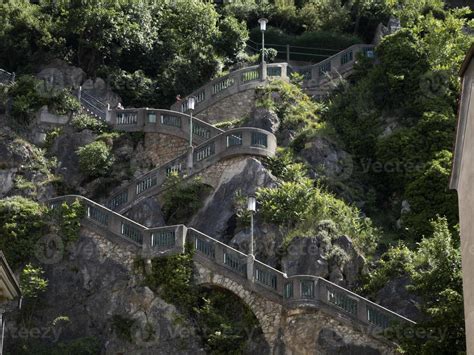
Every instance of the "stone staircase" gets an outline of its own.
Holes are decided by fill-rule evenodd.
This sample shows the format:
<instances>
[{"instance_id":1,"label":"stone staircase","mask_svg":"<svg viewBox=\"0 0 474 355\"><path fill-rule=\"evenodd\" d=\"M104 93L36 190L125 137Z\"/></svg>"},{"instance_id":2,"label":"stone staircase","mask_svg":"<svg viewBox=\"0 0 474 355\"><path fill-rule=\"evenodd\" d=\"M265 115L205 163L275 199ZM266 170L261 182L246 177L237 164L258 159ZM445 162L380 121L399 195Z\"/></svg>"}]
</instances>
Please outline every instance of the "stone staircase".
<instances>
[{"instance_id":1,"label":"stone staircase","mask_svg":"<svg viewBox=\"0 0 474 355\"><path fill-rule=\"evenodd\" d=\"M274 155L277 145L275 136L267 131L250 127L244 127L223 131L193 116L192 136L195 143L188 153L183 154L160 166L155 168L124 186L102 205L78 195L70 195L49 199L48 204L53 209L62 203L80 200L87 212L81 224L119 243L124 243L136 249L137 255L147 259L184 252L186 245L192 245L195 250L194 260L213 272L221 273L248 290L288 308L315 308L359 329L385 329L393 323L413 323L412 321L322 278L311 275L301 275L289 276L199 231L182 225L148 228L122 215L126 211L144 199L162 192L166 188L163 184L172 171L189 178L222 160L238 156L249 156L266 157ZM189 140L191 117L187 114L171 110L143 108L113 109L88 93L80 92L79 99L84 110L92 116L105 121L115 129L130 132L156 132ZM198 99L197 112L221 98L260 84L263 79L279 77L288 80L288 67L286 62L246 68L215 80L193 93ZM292 68L304 74L308 89L315 74L319 75L317 86L326 80L321 75L321 67L342 69L347 73L351 70L356 53L370 47L358 45L350 48L310 68ZM0 70L0 79L12 80L12 74ZM187 110L185 104L171 107L183 111ZM339 61L342 65L335 65Z\"/></svg>"},{"instance_id":2,"label":"stone staircase","mask_svg":"<svg viewBox=\"0 0 474 355\"><path fill-rule=\"evenodd\" d=\"M195 229L180 225L151 228L146 227L122 215L127 210L147 197L155 195L164 190L163 182L172 171L185 175L184 165L189 161L190 154L186 153L161 166L151 170L128 184L106 201L104 206L82 196L72 195L58 197L47 201L52 209L56 208L60 203L80 200L86 209L83 225L105 235L113 241L127 244L135 248L137 255L147 259L184 252L186 245L192 245L195 250L194 258L197 263L213 273L223 274L246 289L287 308L317 309L357 329L377 329L382 331L394 323L415 323L410 320L333 283L314 275L299 275L289 276L211 237ZM276 149L276 138L270 133L259 129L246 127L223 131L201 120L193 118L193 136L197 145L192 150L192 171L190 177L221 160L234 156L247 155L264 157L273 155ZM105 119L114 129L132 132L157 132L189 139L190 121L191 117L183 113L159 109L140 108L136 109L115 109L106 111ZM377 332L369 331L370 336L377 336Z\"/></svg>"},{"instance_id":3,"label":"stone staircase","mask_svg":"<svg viewBox=\"0 0 474 355\"><path fill-rule=\"evenodd\" d=\"M104 234L113 241L126 243L134 248L138 256L146 259L185 252L185 245L192 245L195 251L194 258L196 262L213 272L223 275L253 292L257 293L261 296L288 308L309 308L318 309L358 329L369 329L382 331L395 323L405 323L414 324L414 322L329 281L313 275L299 275L289 276L217 240L193 228L182 225L148 228L83 196L67 195L48 200L49 207L54 209L65 202L81 201L87 211L82 224L96 232ZM372 331L372 335L377 336L377 331Z\"/></svg>"},{"instance_id":4,"label":"stone staircase","mask_svg":"<svg viewBox=\"0 0 474 355\"><path fill-rule=\"evenodd\" d=\"M342 77L347 77L353 70L359 55L373 58L375 46L368 44L357 44L351 46L336 54L316 64L298 67L296 66L289 66L288 63L276 63L252 66L234 71L222 77L215 79L188 95L183 100L172 105L171 109L177 111L187 112L187 98L193 95L196 99L195 114L199 114L217 102L227 97L250 89L254 89L259 86L264 82L274 79L289 80L291 73L296 72L303 76L303 82L302 87L308 94L318 99L322 98L328 94L332 90L335 85L335 81Z\"/></svg>"}]
</instances>

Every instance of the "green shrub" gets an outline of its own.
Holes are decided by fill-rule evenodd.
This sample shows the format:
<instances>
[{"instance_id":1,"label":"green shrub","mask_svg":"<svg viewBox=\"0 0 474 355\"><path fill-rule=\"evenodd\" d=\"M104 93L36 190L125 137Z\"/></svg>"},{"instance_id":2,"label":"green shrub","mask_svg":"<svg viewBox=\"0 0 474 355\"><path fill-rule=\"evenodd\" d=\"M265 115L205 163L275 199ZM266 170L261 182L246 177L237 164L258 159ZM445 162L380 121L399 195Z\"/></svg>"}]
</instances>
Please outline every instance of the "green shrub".
<instances>
[{"instance_id":1,"label":"green shrub","mask_svg":"<svg viewBox=\"0 0 474 355\"><path fill-rule=\"evenodd\" d=\"M54 143L54 142L58 136L59 137L62 134L63 130L62 128L53 128L46 133L46 136L44 146L46 150L50 150Z\"/></svg>"},{"instance_id":2,"label":"green shrub","mask_svg":"<svg viewBox=\"0 0 474 355\"><path fill-rule=\"evenodd\" d=\"M152 259L152 273L145 276L145 283L154 290L159 292L164 300L175 305L182 310L186 312L190 312L192 308L196 303L196 291L193 285L193 251L188 246L186 253L156 258ZM143 260L138 260L137 265L144 273L144 267Z\"/></svg>"},{"instance_id":3,"label":"green shrub","mask_svg":"<svg viewBox=\"0 0 474 355\"><path fill-rule=\"evenodd\" d=\"M163 193L163 205L162 209L165 219L168 224L172 224L187 223L192 216L203 206L205 199L211 190L209 186L202 183L199 178L195 178L188 182L182 180L182 178L176 174L171 174L165 183L165 185L170 187Z\"/></svg>"},{"instance_id":4,"label":"green shrub","mask_svg":"<svg viewBox=\"0 0 474 355\"><path fill-rule=\"evenodd\" d=\"M0 200L0 248L5 254L8 261L14 268L27 261L33 256L35 245L42 236L48 233L46 215L47 211L45 207L33 201L23 197L15 196Z\"/></svg>"},{"instance_id":5,"label":"green shrub","mask_svg":"<svg viewBox=\"0 0 474 355\"><path fill-rule=\"evenodd\" d=\"M88 176L93 178L106 175L109 171L112 165L114 160L112 152L111 147L102 141L95 141L84 146L79 148L76 152L79 157L79 166L82 172Z\"/></svg>"},{"instance_id":6,"label":"green shrub","mask_svg":"<svg viewBox=\"0 0 474 355\"><path fill-rule=\"evenodd\" d=\"M316 124L318 120L318 113L322 110L322 105L315 103L296 85L280 80L274 80L268 85L257 88L256 93L257 100L256 107L264 107L275 112L279 117L281 122L279 132L285 129L294 130L298 131L308 126Z\"/></svg>"},{"instance_id":7,"label":"green shrub","mask_svg":"<svg viewBox=\"0 0 474 355\"><path fill-rule=\"evenodd\" d=\"M71 123L74 128L81 131L85 129L88 129L92 131L97 134L101 134L109 131L109 128L105 122L86 114L78 114L72 119Z\"/></svg>"},{"instance_id":8,"label":"green shrub","mask_svg":"<svg viewBox=\"0 0 474 355\"><path fill-rule=\"evenodd\" d=\"M346 4L342 4L340 0L309 0L302 8L300 11L300 18L307 31L321 31L341 32L349 27L351 22L350 13L350 9Z\"/></svg>"},{"instance_id":9,"label":"green shrub","mask_svg":"<svg viewBox=\"0 0 474 355\"><path fill-rule=\"evenodd\" d=\"M60 205L54 209L49 211L57 228L58 226L58 233L61 237L64 243L66 244L75 242L78 239L81 226L81 221L85 214L85 208L77 198L75 201L69 204L65 202Z\"/></svg>"}]
</instances>

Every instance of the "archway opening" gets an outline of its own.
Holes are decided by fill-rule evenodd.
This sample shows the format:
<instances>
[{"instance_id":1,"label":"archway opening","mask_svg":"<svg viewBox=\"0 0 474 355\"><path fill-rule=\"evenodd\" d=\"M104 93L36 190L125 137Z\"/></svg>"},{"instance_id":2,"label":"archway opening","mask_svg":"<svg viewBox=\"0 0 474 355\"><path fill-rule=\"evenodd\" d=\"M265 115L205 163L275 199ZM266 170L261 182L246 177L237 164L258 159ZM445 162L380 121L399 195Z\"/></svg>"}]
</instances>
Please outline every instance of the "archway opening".
<instances>
[{"instance_id":1,"label":"archway opening","mask_svg":"<svg viewBox=\"0 0 474 355\"><path fill-rule=\"evenodd\" d=\"M213 354L264 354L269 353L269 346L265 339L262 329L257 319L252 311L238 296L224 288L206 285L199 287L198 293L199 297L199 301L194 310L194 315L203 344L207 352Z\"/></svg>"}]
</instances>

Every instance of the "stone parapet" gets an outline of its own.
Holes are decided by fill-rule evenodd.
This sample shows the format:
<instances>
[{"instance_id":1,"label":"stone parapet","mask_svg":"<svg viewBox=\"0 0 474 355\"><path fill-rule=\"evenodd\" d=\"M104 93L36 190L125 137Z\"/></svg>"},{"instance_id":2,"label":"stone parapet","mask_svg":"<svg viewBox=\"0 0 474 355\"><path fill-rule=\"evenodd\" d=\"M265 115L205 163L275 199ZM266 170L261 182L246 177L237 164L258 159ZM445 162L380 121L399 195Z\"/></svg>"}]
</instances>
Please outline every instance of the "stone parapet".
<instances>
[{"instance_id":1,"label":"stone parapet","mask_svg":"<svg viewBox=\"0 0 474 355\"><path fill-rule=\"evenodd\" d=\"M222 133L195 147L192 156L192 174L195 174L217 163L222 160L234 157L241 156L269 157L274 155L276 151L277 145L275 136L267 131L256 128L243 127L230 130ZM156 168L151 170L133 181L116 193L106 203L107 206L122 213L145 198L159 193L163 188L163 184L171 173L175 172L181 175L185 175L189 176L189 171L185 171L188 165L188 152Z\"/></svg>"},{"instance_id":2,"label":"stone parapet","mask_svg":"<svg viewBox=\"0 0 474 355\"><path fill-rule=\"evenodd\" d=\"M245 300L244 294L255 294L269 302L279 309L311 309L319 311L350 327L375 339L381 338L380 334L393 323L415 323L410 320L395 313L331 282L316 276L308 275L297 275L289 277L285 274L257 260L253 264L253 275L247 275L248 255L237 250L193 228L182 225L154 228L148 228L133 221L82 196L68 195L49 200L49 206L54 209L60 204L78 199L85 205L86 215L82 221L83 225L95 231L104 233L111 240L118 239L120 243L127 243L137 250L143 257L148 258L184 252L185 245L191 245L195 251L194 258L196 262L211 272L202 272L202 283L208 282L226 286ZM266 335L268 341L274 342L276 332L271 332L272 336ZM274 319L267 324L262 321L263 327L278 322ZM254 310L258 319L260 310ZM223 283L217 280L228 280ZM215 280L217 274L221 276Z\"/></svg>"}]
</instances>

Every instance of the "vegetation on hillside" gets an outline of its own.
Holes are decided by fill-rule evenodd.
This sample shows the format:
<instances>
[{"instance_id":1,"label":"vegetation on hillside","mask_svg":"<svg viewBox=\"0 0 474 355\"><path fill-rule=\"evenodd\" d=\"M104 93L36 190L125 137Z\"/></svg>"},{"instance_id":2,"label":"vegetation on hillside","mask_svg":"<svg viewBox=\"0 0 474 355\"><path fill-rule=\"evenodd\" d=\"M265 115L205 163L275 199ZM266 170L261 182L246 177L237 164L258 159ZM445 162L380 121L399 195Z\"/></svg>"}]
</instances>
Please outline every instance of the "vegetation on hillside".
<instances>
[{"instance_id":1,"label":"vegetation on hillside","mask_svg":"<svg viewBox=\"0 0 474 355\"><path fill-rule=\"evenodd\" d=\"M55 58L79 67L91 78L104 77L126 106L166 107L173 102L177 94L187 94L209 80L239 65L252 63L257 57L245 51L247 42L257 48L260 37L256 19L264 16L270 19L266 41L280 45L315 47L309 57L317 61L353 43L372 40L377 25L393 16L401 20L402 29L386 38L376 47L376 59L358 57L355 73L335 91L327 102L314 102L298 86L298 75L289 83L277 81L257 90L257 105L274 111L280 119L279 140L287 145L286 150L265 163L278 180L276 187L258 189L259 212L264 220L285 228L285 244L296 236L315 236L320 224L331 226L331 233L349 235L358 249L371 258L370 272L362 289L370 298L393 279L403 277L409 280L408 291L421 300L420 307L424 317L414 329L442 330L442 336L395 337L404 352L409 354L462 353L465 348L461 274L456 195L448 189L459 88L457 70L467 50L474 41L466 29L473 27L473 13L465 9L449 9L443 0L293 0L235 0L223 6L196 0L142 2L80 1L41 1L37 4L26 0L13 0L0 3L0 68L18 73L15 84L0 85L0 106L9 108L9 113L20 126L27 126L38 109L47 104L51 112L72 117L71 125L77 130L91 130L97 135L96 140L78 149L80 169L88 179L103 179L96 189L106 192L104 185L113 185L115 169L122 169L125 160L114 165L114 146L119 138L104 125L85 116L76 115L80 105L68 90L48 91L32 75ZM146 283L166 301L177 304L199 325L206 350L217 354L245 349L245 330L257 326L251 311L225 294L197 289L192 283L191 253L153 260L153 275L146 275ZM0 201L0 248L15 269L24 269L22 280L27 310L48 283L34 262L45 235L53 232L66 245L76 240L84 210L78 202L58 206L53 212L32 199L13 195ZM350 154L353 167L347 180L336 184L308 175L300 154L315 137L329 138ZM197 180L186 184L176 180L164 196L163 212L168 223L185 223L200 209L209 189ZM51 347L33 343L20 344L14 353L96 353L101 346L95 338L84 338ZM20 169L15 180L15 192L35 196L38 183L21 170L27 168L53 179L51 165L39 149L32 149L34 159ZM62 131L49 132L47 143L49 148ZM19 138L12 144L27 147ZM297 59L307 59L302 48Z\"/></svg>"}]
</instances>

